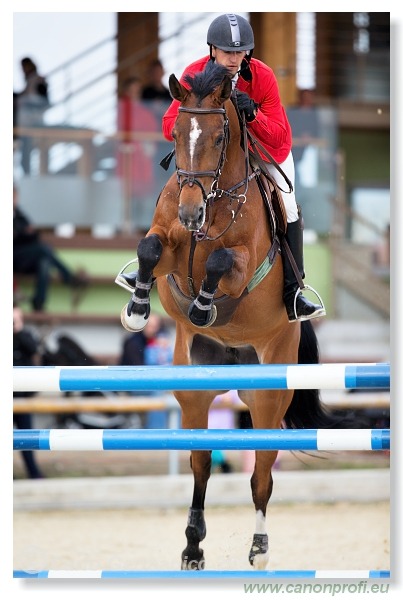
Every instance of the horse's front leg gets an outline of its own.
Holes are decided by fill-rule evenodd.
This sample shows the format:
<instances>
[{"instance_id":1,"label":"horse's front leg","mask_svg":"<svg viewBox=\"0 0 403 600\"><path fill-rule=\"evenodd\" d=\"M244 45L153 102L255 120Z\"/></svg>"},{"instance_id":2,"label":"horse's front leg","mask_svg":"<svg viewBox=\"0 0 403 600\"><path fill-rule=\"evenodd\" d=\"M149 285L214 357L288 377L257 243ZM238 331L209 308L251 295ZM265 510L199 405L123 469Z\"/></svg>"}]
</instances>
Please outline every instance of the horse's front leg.
<instances>
[{"instance_id":1,"label":"horse's front leg","mask_svg":"<svg viewBox=\"0 0 403 600\"><path fill-rule=\"evenodd\" d=\"M199 543L206 537L206 525L204 517L204 506L207 486L211 471L211 451L191 451L190 462L194 480L194 485L192 502L188 512L187 526L185 532L187 544L181 555L181 570L203 570L205 566L204 552ZM195 399L195 392L181 392L175 394L182 407L182 427L188 429L206 429L208 425L208 407L213 399L206 394L199 393L204 397L200 398L197 391L197 403ZM196 404L197 410L193 409Z\"/></svg>"},{"instance_id":2,"label":"horse's front leg","mask_svg":"<svg viewBox=\"0 0 403 600\"><path fill-rule=\"evenodd\" d=\"M230 272L234 264L234 256L232 251L225 248L213 251L209 256L206 263L206 276L203 280L198 294L189 307L188 315L191 322L198 327L208 327L214 323L217 315L216 307L214 305L214 294L216 293L220 279L226 274Z\"/></svg>"},{"instance_id":3,"label":"horse's front leg","mask_svg":"<svg viewBox=\"0 0 403 600\"><path fill-rule=\"evenodd\" d=\"M187 525L185 532L187 544L181 555L181 570L204 570L205 566L204 552L199 543L206 537L206 525L204 517L204 505L207 486L211 470L211 451L191 451L191 455L190 462L194 478L194 489L191 507L189 507Z\"/></svg>"},{"instance_id":4,"label":"horse's front leg","mask_svg":"<svg viewBox=\"0 0 403 600\"><path fill-rule=\"evenodd\" d=\"M139 266L138 271L133 278L134 290L131 299L127 305L122 309L121 318L122 325L128 330L133 332L140 331L144 328L147 323L150 313L150 294L153 282L153 270L158 263L161 257L163 249L163 245L160 239L155 233L142 239L139 243L137 251Z\"/></svg>"}]
</instances>

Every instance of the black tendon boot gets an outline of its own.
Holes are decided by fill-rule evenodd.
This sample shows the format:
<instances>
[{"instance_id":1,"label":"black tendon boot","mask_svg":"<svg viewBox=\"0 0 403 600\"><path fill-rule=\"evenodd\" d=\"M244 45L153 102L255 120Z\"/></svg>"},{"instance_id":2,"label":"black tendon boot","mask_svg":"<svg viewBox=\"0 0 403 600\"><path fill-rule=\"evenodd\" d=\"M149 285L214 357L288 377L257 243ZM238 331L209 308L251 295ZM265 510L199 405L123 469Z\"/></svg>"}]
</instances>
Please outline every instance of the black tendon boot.
<instances>
[{"instance_id":1,"label":"black tendon boot","mask_svg":"<svg viewBox=\"0 0 403 600\"><path fill-rule=\"evenodd\" d=\"M304 320L325 316L326 312L321 299L317 292L309 286L304 286L305 289L309 289L313 291L321 302L321 304L315 304L306 299L301 293L299 284L286 248L283 247L282 255L284 276L284 284L283 297L289 321ZM291 253L294 258L298 271L302 279L305 277L303 262L303 223L301 215L299 220L288 224L285 239L288 243Z\"/></svg>"}]
</instances>

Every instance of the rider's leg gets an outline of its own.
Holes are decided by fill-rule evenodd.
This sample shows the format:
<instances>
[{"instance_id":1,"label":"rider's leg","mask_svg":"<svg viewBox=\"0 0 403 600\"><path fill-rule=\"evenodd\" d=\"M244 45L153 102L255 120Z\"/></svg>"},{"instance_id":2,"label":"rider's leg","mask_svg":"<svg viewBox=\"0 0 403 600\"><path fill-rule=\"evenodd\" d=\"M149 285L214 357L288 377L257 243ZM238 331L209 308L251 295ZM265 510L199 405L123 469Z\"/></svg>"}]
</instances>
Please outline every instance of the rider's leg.
<instances>
[{"instance_id":1,"label":"rider's leg","mask_svg":"<svg viewBox=\"0 0 403 600\"><path fill-rule=\"evenodd\" d=\"M115 283L121 287L132 293L135 291L137 277L139 272L137 271L124 272L126 268L137 263L137 259L135 259L130 261L124 266L115 279ZM152 282L153 284L156 278L152 277Z\"/></svg>"},{"instance_id":2,"label":"rider's leg","mask_svg":"<svg viewBox=\"0 0 403 600\"><path fill-rule=\"evenodd\" d=\"M303 226L302 216L298 210L294 191L288 192L288 185L279 171L270 163L267 168L282 191L282 195L287 216L287 231L285 237L295 261L300 275L302 279L305 277L303 255ZM283 297L288 316L290 322L297 320L305 320L322 316L326 314L325 308L321 305L310 302L302 293L297 291L300 289L294 269L284 248L283 247L282 256L284 275L284 286ZM280 166L289 179L294 187L295 183L295 173L293 156L291 152L287 158ZM295 296L297 296L295 306L294 303Z\"/></svg>"}]
</instances>

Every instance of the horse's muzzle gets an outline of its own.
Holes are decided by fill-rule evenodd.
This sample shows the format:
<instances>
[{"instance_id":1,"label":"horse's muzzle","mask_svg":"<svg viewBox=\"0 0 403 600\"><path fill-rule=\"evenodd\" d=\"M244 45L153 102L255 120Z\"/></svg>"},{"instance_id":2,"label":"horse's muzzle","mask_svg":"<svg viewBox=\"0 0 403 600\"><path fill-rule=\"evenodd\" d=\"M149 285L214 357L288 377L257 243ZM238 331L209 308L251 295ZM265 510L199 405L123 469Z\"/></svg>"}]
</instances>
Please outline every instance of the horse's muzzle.
<instances>
[{"instance_id":1,"label":"horse's muzzle","mask_svg":"<svg viewBox=\"0 0 403 600\"><path fill-rule=\"evenodd\" d=\"M190 207L185 205L179 205L178 215L180 223L189 231L197 231L201 229L204 224L205 220L205 207L203 206Z\"/></svg>"}]
</instances>

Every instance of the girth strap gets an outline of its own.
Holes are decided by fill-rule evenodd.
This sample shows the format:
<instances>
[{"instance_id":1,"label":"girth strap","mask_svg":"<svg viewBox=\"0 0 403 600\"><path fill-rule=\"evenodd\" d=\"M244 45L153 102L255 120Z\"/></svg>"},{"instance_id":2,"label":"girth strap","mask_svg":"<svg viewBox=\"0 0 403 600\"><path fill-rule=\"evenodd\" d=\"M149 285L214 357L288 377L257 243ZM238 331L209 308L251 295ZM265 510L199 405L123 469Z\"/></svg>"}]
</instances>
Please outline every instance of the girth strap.
<instances>
[{"instance_id":1,"label":"girth strap","mask_svg":"<svg viewBox=\"0 0 403 600\"><path fill-rule=\"evenodd\" d=\"M214 300L214 304L217 309L217 318L211 326L214 327L226 325L231 319L236 309L241 301L250 291L246 288L245 289L239 298L235 298L225 295ZM185 295L179 288L172 274L166 276L172 296L183 315L187 316L189 308L194 299Z\"/></svg>"}]
</instances>

